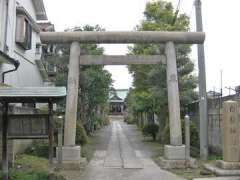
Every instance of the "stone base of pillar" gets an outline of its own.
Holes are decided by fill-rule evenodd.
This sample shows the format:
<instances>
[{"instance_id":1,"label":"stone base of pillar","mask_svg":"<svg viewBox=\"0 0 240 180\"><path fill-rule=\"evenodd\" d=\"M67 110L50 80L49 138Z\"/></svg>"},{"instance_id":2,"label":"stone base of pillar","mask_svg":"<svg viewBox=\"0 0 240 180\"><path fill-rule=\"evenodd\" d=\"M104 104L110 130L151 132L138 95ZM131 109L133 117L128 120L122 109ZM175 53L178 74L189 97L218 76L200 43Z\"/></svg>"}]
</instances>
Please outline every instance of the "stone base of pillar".
<instances>
[{"instance_id":1,"label":"stone base of pillar","mask_svg":"<svg viewBox=\"0 0 240 180\"><path fill-rule=\"evenodd\" d=\"M188 167L195 168L197 167L195 159L189 158L189 160L186 160L185 149L185 145L179 146L165 145L164 148L164 157L159 159L160 166L164 169L180 169Z\"/></svg>"},{"instance_id":2,"label":"stone base of pillar","mask_svg":"<svg viewBox=\"0 0 240 180\"><path fill-rule=\"evenodd\" d=\"M60 168L66 170L79 170L85 167L87 162L85 158L81 158L81 147L79 146L65 146L61 148L57 147L56 153L57 161L58 162L63 162L60 164L58 163L58 168Z\"/></svg>"},{"instance_id":3,"label":"stone base of pillar","mask_svg":"<svg viewBox=\"0 0 240 180\"><path fill-rule=\"evenodd\" d=\"M240 163L237 165L234 163L228 162L230 163L226 162L221 161L223 162L217 162L217 163L213 165L214 164L206 164L205 163L204 168L214 173L215 175L220 176L240 176L240 169L236 169L238 165L238 168ZM231 167L234 169L229 169ZM222 167L219 167L220 166Z\"/></svg>"},{"instance_id":4,"label":"stone base of pillar","mask_svg":"<svg viewBox=\"0 0 240 180\"><path fill-rule=\"evenodd\" d=\"M168 160L184 160L186 159L185 152L186 154L185 149L185 145L179 146L165 145L164 148L164 158Z\"/></svg>"},{"instance_id":5,"label":"stone base of pillar","mask_svg":"<svg viewBox=\"0 0 240 180\"><path fill-rule=\"evenodd\" d=\"M219 160L217 161L216 162L216 166L222 169L231 170L240 170L240 162L228 162L220 160Z\"/></svg>"},{"instance_id":6,"label":"stone base of pillar","mask_svg":"<svg viewBox=\"0 0 240 180\"><path fill-rule=\"evenodd\" d=\"M164 157L160 157L162 158L159 158L159 163L162 169L177 169L194 168L198 168L197 164L195 159L191 158L188 160L173 160L165 159Z\"/></svg>"}]
</instances>

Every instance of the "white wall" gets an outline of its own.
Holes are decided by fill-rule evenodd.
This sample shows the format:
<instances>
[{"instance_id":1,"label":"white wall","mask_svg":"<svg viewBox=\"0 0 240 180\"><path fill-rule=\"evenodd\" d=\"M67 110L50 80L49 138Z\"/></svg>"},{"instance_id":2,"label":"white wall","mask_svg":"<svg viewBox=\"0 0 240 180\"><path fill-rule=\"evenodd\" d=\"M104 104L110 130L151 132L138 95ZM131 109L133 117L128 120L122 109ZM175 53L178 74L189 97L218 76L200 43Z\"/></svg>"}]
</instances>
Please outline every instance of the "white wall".
<instances>
[{"instance_id":1,"label":"white wall","mask_svg":"<svg viewBox=\"0 0 240 180\"><path fill-rule=\"evenodd\" d=\"M0 0L0 50L3 50L4 44L3 46L4 42L4 35L5 27L4 29L5 25L5 19L6 11L5 4L6 6L5 2L4 4L5 0Z\"/></svg>"},{"instance_id":2,"label":"white wall","mask_svg":"<svg viewBox=\"0 0 240 180\"><path fill-rule=\"evenodd\" d=\"M17 4L24 7L35 21L36 21L36 15L32 1L33 0L9 0L9 13L8 28L7 41L7 45L9 48L8 55L19 61L20 63L19 69L15 72L10 73L5 76L5 83L14 86L22 87L25 86L43 86L43 80L35 62L35 60L40 57L36 55L36 43L40 43L40 38L38 33L34 32L33 31L32 38L32 46L31 50L26 51L19 46L15 43L15 39L16 17L16 10ZM13 68L13 66L11 65L3 64L1 70L3 72ZM0 0L0 2L2 1L4 0ZM5 28L0 28L3 29Z\"/></svg>"}]
</instances>

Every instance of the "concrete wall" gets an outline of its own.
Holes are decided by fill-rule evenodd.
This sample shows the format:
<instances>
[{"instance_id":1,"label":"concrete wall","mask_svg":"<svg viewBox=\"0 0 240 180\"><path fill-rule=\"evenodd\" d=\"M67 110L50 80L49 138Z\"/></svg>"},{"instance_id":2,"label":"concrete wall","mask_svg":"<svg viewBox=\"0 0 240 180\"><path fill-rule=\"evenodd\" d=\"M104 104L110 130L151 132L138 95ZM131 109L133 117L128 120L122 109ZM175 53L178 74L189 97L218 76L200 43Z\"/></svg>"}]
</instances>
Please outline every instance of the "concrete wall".
<instances>
[{"instance_id":1,"label":"concrete wall","mask_svg":"<svg viewBox=\"0 0 240 180\"><path fill-rule=\"evenodd\" d=\"M0 50L3 50L4 34L5 20L4 22L5 18L6 10L4 2L4 0L0 0Z\"/></svg>"},{"instance_id":2,"label":"concrete wall","mask_svg":"<svg viewBox=\"0 0 240 180\"><path fill-rule=\"evenodd\" d=\"M9 6L8 10L9 14L9 19L7 24L8 28L7 37L7 42L8 50L7 54L20 62L20 68L15 72L7 74L5 79L5 83L14 86L22 87L27 86L43 86L44 84L43 80L36 64L34 60L38 60L42 57L36 53L36 44L40 42L40 38L39 33L33 31L32 36L32 46L31 50L25 50L15 43L16 19L16 9L17 5L24 7L33 19L36 21L36 15L32 0L9 0ZM5 19L6 9L5 0L0 0L0 49L3 50L4 44ZM0 73L8 70L13 68L13 65L4 64L1 66Z\"/></svg>"}]
</instances>

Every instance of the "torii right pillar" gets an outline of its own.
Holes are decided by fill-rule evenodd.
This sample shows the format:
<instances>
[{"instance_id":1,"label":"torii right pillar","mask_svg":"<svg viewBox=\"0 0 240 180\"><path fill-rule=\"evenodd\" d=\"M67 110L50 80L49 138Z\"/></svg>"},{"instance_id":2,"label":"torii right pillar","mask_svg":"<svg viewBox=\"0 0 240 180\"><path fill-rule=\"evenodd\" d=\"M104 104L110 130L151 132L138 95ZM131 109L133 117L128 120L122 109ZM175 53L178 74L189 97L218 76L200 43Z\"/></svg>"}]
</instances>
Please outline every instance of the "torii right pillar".
<instances>
[{"instance_id":1,"label":"torii right pillar","mask_svg":"<svg viewBox=\"0 0 240 180\"><path fill-rule=\"evenodd\" d=\"M169 117L170 137L170 145L165 145L164 148L164 158L162 158L161 163L163 167L164 168L168 169L175 168L185 168L187 163L186 160L185 149L185 145L182 144L182 132L180 114L180 103L179 96L178 77L177 70L176 53L175 46L173 42L167 42L165 48L165 53L167 61L167 78L168 100Z\"/></svg>"}]
</instances>

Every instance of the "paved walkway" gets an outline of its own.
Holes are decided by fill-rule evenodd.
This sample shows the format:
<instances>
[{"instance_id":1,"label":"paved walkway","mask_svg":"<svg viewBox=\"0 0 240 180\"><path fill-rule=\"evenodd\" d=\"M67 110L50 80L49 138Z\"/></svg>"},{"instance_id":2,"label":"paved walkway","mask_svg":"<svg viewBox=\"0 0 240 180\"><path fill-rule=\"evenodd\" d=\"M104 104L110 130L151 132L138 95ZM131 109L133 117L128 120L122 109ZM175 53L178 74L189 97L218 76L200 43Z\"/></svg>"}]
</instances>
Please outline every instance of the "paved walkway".
<instances>
[{"instance_id":1,"label":"paved walkway","mask_svg":"<svg viewBox=\"0 0 240 180\"><path fill-rule=\"evenodd\" d=\"M86 169L79 178L79 180L180 180L182 179L173 174L169 172L163 170L158 167L150 158L151 154L147 149L141 142L141 138L139 138L139 133L135 126L131 126L127 125L120 120L113 120L110 126L105 128L98 133L98 137L97 150L95 153L94 157L90 162Z\"/></svg>"}]
</instances>

